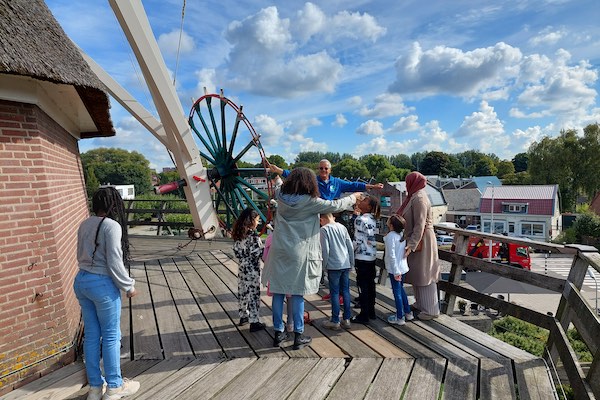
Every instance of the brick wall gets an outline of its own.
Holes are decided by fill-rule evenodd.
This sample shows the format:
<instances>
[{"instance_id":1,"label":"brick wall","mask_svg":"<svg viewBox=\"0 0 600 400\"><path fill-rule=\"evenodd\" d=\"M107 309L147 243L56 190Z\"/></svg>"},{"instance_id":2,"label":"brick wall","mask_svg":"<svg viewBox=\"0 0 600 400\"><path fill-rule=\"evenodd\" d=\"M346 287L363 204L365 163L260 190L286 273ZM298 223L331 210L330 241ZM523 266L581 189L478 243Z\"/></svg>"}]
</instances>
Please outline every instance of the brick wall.
<instances>
[{"instance_id":1,"label":"brick wall","mask_svg":"<svg viewBox=\"0 0 600 400\"><path fill-rule=\"evenodd\" d=\"M79 223L88 216L84 181L77 140L64 130L37 106L0 100L0 395L72 359L74 351L68 351L78 331L80 310L72 289L73 280L77 271L76 252L76 231Z\"/></svg>"}]
</instances>

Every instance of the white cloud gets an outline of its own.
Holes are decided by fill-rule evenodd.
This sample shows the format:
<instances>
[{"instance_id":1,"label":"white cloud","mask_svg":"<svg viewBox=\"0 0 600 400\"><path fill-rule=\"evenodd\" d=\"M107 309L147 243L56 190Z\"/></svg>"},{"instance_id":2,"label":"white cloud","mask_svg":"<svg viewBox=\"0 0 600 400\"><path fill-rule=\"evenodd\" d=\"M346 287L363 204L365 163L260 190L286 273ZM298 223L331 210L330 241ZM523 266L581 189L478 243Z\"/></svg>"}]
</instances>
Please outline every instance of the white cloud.
<instances>
[{"instance_id":1,"label":"white cloud","mask_svg":"<svg viewBox=\"0 0 600 400\"><path fill-rule=\"evenodd\" d=\"M385 93L377 96L374 100L374 104L373 108L368 108L368 106L364 106L358 111L359 115L374 118L383 118L391 116L395 116L405 114L413 109L405 106L400 95L391 93Z\"/></svg>"},{"instance_id":2,"label":"white cloud","mask_svg":"<svg viewBox=\"0 0 600 400\"><path fill-rule=\"evenodd\" d=\"M360 125L356 130L356 134L367 135L383 135L385 132L382 123L378 121L372 120L368 120Z\"/></svg>"},{"instance_id":3,"label":"white cloud","mask_svg":"<svg viewBox=\"0 0 600 400\"><path fill-rule=\"evenodd\" d=\"M327 26L328 28L327 36L329 37L330 42L342 37L353 39L361 39L366 38L373 42L386 33L386 28L379 25L374 17L366 13L361 14L357 12L352 13L347 11L342 11L335 15Z\"/></svg>"},{"instance_id":4,"label":"white cloud","mask_svg":"<svg viewBox=\"0 0 600 400\"><path fill-rule=\"evenodd\" d=\"M332 122L332 126L340 127L340 128L345 126L348 122L344 115L340 113L339 112L336 116L335 120Z\"/></svg>"},{"instance_id":5,"label":"white cloud","mask_svg":"<svg viewBox=\"0 0 600 400\"><path fill-rule=\"evenodd\" d=\"M167 54L174 57L177 53L178 47L180 54L189 54L193 52L196 48L194 40L191 36L184 31L181 32L181 42L180 39L180 30L174 30L170 32L165 34L161 34L158 39L158 44L160 49L163 54Z\"/></svg>"},{"instance_id":6,"label":"white cloud","mask_svg":"<svg viewBox=\"0 0 600 400\"><path fill-rule=\"evenodd\" d=\"M422 50L418 42L414 44L411 52L406 56L399 57L396 62L396 81L391 84L388 91L398 93L409 93L425 95L439 94L444 93L463 96L473 96L490 90L494 90L506 85L508 81L516 76L522 55L519 49L501 42L492 47L480 48L466 52L459 49L442 46L438 46L426 51Z\"/></svg>"},{"instance_id":7,"label":"white cloud","mask_svg":"<svg viewBox=\"0 0 600 400\"><path fill-rule=\"evenodd\" d=\"M551 45L556 43L560 40L566 35L566 31L563 29L554 30L554 27L548 27L539 32L538 36L532 37L529 41L529 43L534 46L547 45Z\"/></svg>"},{"instance_id":8,"label":"white cloud","mask_svg":"<svg viewBox=\"0 0 600 400\"><path fill-rule=\"evenodd\" d=\"M260 139L262 144L271 146L272 145L277 145L283 137L285 128L284 126L278 124L276 120L272 117L264 114L262 114L255 117L254 121L253 126L256 132L261 135Z\"/></svg>"},{"instance_id":9,"label":"white cloud","mask_svg":"<svg viewBox=\"0 0 600 400\"><path fill-rule=\"evenodd\" d=\"M204 95L204 89L205 87L208 93L217 93L216 77L216 73L215 69L202 69L196 72L197 81L198 81L197 85L196 90L199 95L200 96Z\"/></svg>"},{"instance_id":10,"label":"white cloud","mask_svg":"<svg viewBox=\"0 0 600 400\"><path fill-rule=\"evenodd\" d=\"M417 131L420 127L418 120L418 115L410 115L406 117L402 117L397 121L395 122L389 130L389 132L399 133L403 133Z\"/></svg>"},{"instance_id":11,"label":"white cloud","mask_svg":"<svg viewBox=\"0 0 600 400\"><path fill-rule=\"evenodd\" d=\"M362 104L362 98L359 96L353 96L347 100L348 105L352 106L353 107L357 107Z\"/></svg>"},{"instance_id":12,"label":"white cloud","mask_svg":"<svg viewBox=\"0 0 600 400\"><path fill-rule=\"evenodd\" d=\"M491 137L504 134L504 130L502 122L498 118L494 108L489 105L485 100L480 103L480 111L474 112L469 116L465 117L463 122L454 135L456 137Z\"/></svg>"},{"instance_id":13,"label":"white cloud","mask_svg":"<svg viewBox=\"0 0 600 400\"><path fill-rule=\"evenodd\" d=\"M320 8L312 3L306 2L302 10L297 11L296 21L293 25L295 35L303 42L305 42L310 39L310 37L321 31L326 25L327 18Z\"/></svg>"},{"instance_id":14,"label":"white cloud","mask_svg":"<svg viewBox=\"0 0 600 400\"><path fill-rule=\"evenodd\" d=\"M385 155L408 154L415 152L417 141L415 140L408 140L400 142L398 141L390 141L382 137L376 137L367 142L363 143L357 146L352 154L356 157L367 154L380 154Z\"/></svg>"}]
</instances>

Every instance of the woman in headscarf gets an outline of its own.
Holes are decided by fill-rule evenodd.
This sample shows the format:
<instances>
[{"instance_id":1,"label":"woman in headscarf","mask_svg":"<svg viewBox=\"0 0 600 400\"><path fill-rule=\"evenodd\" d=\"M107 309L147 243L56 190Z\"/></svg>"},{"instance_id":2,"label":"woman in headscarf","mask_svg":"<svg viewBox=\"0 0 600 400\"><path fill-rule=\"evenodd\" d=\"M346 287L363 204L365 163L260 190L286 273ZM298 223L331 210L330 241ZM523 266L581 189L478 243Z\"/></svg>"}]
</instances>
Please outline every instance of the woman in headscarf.
<instances>
[{"instance_id":1,"label":"woman in headscarf","mask_svg":"<svg viewBox=\"0 0 600 400\"><path fill-rule=\"evenodd\" d=\"M413 285L416 302L412 305L418 314L419 319L428 320L438 317L440 313L437 285L440 273L437 244L433 224L431 204L425 189L427 183L425 176L418 172L410 172L405 179L408 195L397 212L406 220L405 229L407 241L405 252L410 269L404 276L404 282Z\"/></svg>"}]
</instances>

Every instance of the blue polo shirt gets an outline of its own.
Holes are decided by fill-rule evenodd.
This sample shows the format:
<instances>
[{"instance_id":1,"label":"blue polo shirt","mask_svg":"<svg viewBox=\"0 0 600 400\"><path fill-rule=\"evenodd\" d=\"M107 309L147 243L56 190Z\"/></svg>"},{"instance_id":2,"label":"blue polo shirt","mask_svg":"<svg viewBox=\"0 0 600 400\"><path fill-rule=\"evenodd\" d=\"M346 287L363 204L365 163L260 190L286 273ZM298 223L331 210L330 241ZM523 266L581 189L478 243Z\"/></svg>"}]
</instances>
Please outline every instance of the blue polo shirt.
<instances>
[{"instance_id":1,"label":"blue polo shirt","mask_svg":"<svg viewBox=\"0 0 600 400\"><path fill-rule=\"evenodd\" d=\"M351 192L357 192L366 191L366 184L361 182L350 182L330 175L328 182L323 181L320 176L317 175L317 180L320 197L325 200L334 200L340 198L342 193ZM285 178L290 174L291 170L283 170L282 176Z\"/></svg>"}]
</instances>

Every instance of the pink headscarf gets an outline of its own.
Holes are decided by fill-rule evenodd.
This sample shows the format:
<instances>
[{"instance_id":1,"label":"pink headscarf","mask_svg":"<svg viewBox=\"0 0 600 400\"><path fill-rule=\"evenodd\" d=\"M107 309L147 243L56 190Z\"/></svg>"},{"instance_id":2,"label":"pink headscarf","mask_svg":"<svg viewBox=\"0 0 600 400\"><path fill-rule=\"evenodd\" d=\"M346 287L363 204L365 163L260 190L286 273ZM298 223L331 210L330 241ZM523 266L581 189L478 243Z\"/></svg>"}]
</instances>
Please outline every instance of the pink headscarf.
<instances>
[{"instance_id":1,"label":"pink headscarf","mask_svg":"<svg viewBox=\"0 0 600 400\"><path fill-rule=\"evenodd\" d=\"M407 175L405 179L408 195L403 202L400 208L398 209L397 214L400 216L407 205L413 194L422 189L425 188L427 180L425 176L415 170Z\"/></svg>"}]
</instances>

